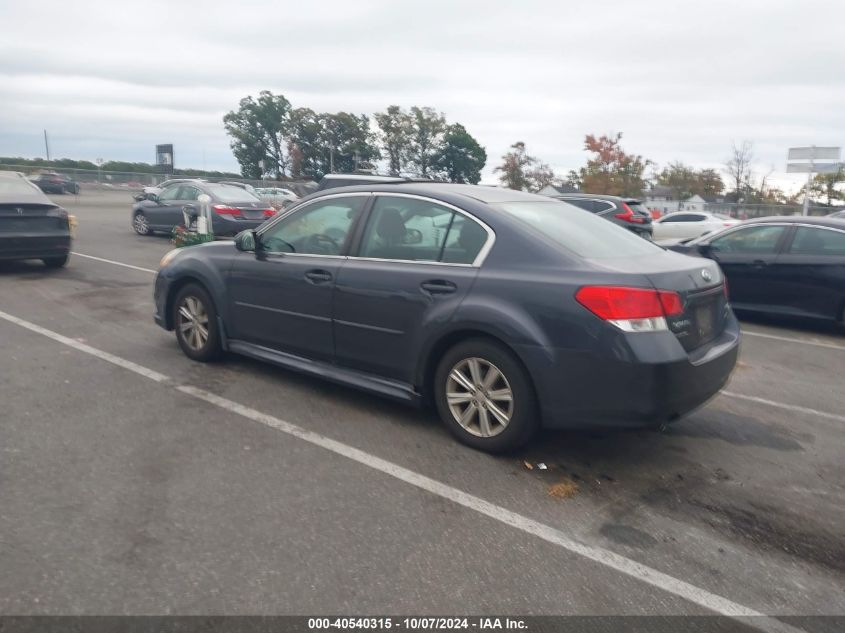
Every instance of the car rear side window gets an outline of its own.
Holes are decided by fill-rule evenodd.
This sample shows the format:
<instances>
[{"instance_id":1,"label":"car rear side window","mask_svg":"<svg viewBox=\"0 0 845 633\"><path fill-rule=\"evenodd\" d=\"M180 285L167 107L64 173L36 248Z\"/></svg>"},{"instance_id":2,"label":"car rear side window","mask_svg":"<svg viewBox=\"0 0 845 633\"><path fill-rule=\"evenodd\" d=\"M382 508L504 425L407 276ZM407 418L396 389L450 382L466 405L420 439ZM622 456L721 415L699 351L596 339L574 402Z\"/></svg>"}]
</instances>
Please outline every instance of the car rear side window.
<instances>
[{"instance_id":1,"label":"car rear side window","mask_svg":"<svg viewBox=\"0 0 845 633\"><path fill-rule=\"evenodd\" d=\"M791 254L830 256L845 256L845 231L806 227L798 227L789 250Z\"/></svg>"},{"instance_id":2,"label":"car rear side window","mask_svg":"<svg viewBox=\"0 0 845 633\"><path fill-rule=\"evenodd\" d=\"M488 238L487 231L478 223L449 208L428 200L391 196L378 196L375 203L365 231L360 251L362 257L394 260L440 262L459 264L473 264Z\"/></svg>"},{"instance_id":3,"label":"car rear side window","mask_svg":"<svg viewBox=\"0 0 845 633\"><path fill-rule=\"evenodd\" d=\"M734 253L775 254L777 246L787 227L780 225L758 225L745 227L713 240L710 245L713 250L724 253Z\"/></svg>"},{"instance_id":4,"label":"car rear side window","mask_svg":"<svg viewBox=\"0 0 845 633\"><path fill-rule=\"evenodd\" d=\"M592 259L604 259L654 254L664 252L660 247L601 217L583 213L562 201L516 202L492 203L492 207L503 211L523 222L538 233L538 239L544 235L579 256Z\"/></svg>"}]
</instances>

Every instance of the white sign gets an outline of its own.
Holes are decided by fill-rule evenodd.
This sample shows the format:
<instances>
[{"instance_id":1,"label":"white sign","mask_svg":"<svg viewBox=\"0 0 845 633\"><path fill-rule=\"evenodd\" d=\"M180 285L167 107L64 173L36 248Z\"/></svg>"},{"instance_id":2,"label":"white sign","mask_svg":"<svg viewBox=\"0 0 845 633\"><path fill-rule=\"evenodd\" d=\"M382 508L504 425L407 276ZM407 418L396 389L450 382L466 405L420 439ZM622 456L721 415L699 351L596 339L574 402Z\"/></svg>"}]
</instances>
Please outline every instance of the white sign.
<instances>
[{"instance_id":1,"label":"white sign","mask_svg":"<svg viewBox=\"0 0 845 633\"><path fill-rule=\"evenodd\" d=\"M790 148L788 152L788 161L799 160L839 160L841 155L841 147L813 147L800 147Z\"/></svg>"},{"instance_id":2,"label":"white sign","mask_svg":"<svg viewBox=\"0 0 845 633\"><path fill-rule=\"evenodd\" d=\"M836 173L842 166L842 164L836 163L791 163L787 165L787 173L820 173L824 174L829 173Z\"/></svg>"}]
</instances>

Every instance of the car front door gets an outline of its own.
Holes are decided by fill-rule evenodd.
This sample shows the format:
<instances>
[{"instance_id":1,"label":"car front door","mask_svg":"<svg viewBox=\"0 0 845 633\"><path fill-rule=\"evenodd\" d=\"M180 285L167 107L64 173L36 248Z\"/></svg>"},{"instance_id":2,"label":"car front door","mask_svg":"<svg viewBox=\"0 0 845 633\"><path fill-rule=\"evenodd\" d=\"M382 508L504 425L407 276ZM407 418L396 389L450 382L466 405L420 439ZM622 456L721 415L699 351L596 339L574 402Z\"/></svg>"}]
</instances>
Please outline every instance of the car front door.
<instances>
[{"instance_id":1,"label":"car front door","mask_svg":"<svg viewBox=\"0 0 845 633\"><path fill-rule=\"evenodd\" d=\"M782 302L784 310L795 314L834 319L842 319L842 310L845 303L845 230L816 226L796 226L790 245L778 257L772 268L772 274L778 281L780 294L771 301Z\"/></svg>"},{"instance_id":2,"label":"car front door","mask_svg":"<svg viewBox=\"0 0 845 633\"><path fill-rule=\"evenodd\" d=\"M731 302L737 307L769 311L772 297L777 294L778 279L772 274L773 265L786 239L788 227L784 225L766 223L745 226L713 239L706 248L708 256L719 263L728 280Z\"/></svg>"},{"instance_id":3,"label":"car front door","mask_svg":"<svg viewBox=\"0 0 845 633\"><path fill-rule=\"evenodd\" d=\"M338 364L412 384L421 346L430 325L447 323L477 276L479 262L493 239L492 232L457 208L419 196L377 194L359 245L339 273L334 300L334 323L336 356Z\"/></svg>"},{"instance_id":4,"label":"car front door","mask_svg":"<svg viewBox=\"0 0 845 633\"><path fill-rule=\"evenodd\" d=\"M334 355L332 324L332 295L339 272L343 266L350 235L370 196L341 194L319 199L270 224L256 234L256 252L240 252L234 261L228 280L230 310L229 337L276 350L322 360L331 360Z\"/></svg>"},{"instance_id":5,"label":"car front door","mask_svg":"<svg viewBox=\"0 0 845 633\"><path fill-rule=\"evenodd\" d=\"M144 206L144 212L152 229L170 231L173 227L183 223L182 208L186 203L182 198L182 185L174 184L159 192L156 201L148 201Z\"/></svg>"}]
</instances>

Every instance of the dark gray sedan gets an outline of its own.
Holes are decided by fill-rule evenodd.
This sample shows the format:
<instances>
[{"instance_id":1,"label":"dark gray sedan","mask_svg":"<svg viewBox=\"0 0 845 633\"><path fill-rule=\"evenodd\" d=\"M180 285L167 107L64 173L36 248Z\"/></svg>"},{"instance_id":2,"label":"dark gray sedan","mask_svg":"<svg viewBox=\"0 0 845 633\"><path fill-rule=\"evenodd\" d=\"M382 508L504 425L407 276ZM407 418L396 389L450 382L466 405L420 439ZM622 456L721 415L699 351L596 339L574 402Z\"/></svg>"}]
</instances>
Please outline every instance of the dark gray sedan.
<instances>
[{"instance_id":1,"label":"dark gray sedan","mask_svg":"<svg viewBox=\"0 0 845 633\"><path fill-rule=\"evenodd\" d=\"M40 259L49 267L62 267L68 262L71 240L68 214L63 208L50 201L40 189L21 174L14 172L0 172L0 260Z\"/></svg>"},{"instance_id":2,"label":"dark gray sedan","mask_svg":"<svg viewBox=\"0 0 845 633\"><path fill-rule=\"evenodd\" d=\"M198 214L200 206L198 199L200 195L205 194L211 198L212 226L215 235L232 236L245 229L256 228L276 214L276 210L251 193L239 187L216 183L210 183L195 180L173 183L165 188L158 194L147 194L146 199L136 202L132 208L131 220L134 230L141 235L150 235L156 231L170 233L174 227L184 225L183 209L187 207Z\"/></svg>"},{"instance_id":3,"label":"dark gray sedan","mask_svg":"<svg viewBox=\"0 0 845 633\"><path fill-rule=\"evenodd\" d=\"M735 364L740 338L739 326L727 302L723 277L715 262L669 252L584 210L546 197L489 187L432 183L376 183L318 192L256 231L244 231L231 243L214 243L175 250L164 257L155 284L156 323L175 332L180 347L192 360L207 361L227 350L410 403L433 402L446 425L463 442L485 451L504 451L527 441L538 427L659 426L675 420L708 400L725 384Z\"/></svg>"}]
</instances>

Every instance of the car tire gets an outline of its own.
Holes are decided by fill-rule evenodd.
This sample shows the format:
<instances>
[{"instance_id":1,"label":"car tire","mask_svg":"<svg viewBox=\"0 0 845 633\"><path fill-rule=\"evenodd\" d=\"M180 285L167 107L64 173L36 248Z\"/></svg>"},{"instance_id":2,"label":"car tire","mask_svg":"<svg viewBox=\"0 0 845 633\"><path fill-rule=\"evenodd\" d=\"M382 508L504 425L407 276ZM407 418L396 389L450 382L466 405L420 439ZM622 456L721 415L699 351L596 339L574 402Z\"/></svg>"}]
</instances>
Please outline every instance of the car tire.
<instances>
[{"instance_id":1,"label":"car tire","mask_svg":"<svg viewBox=\"0 0 845 633\"><path fill-rule=\"evenodd\" d=\"M491 453L500 453L514 450L529 441L539 426L536 397L530 377L522 364L509 349L489 339L477 338L464 341L449 349L438 364L434 379L434 396L440 418L458 440L474 448Z\"/></svg>"},{"instance_id":2,"label":"car tire","mask_svg":"<svg viewBox=\"0 0 845 633\"><path fill-rule=\"evenodd\" d=\"M43 263L49 268L59 268L64 267L67 263L69 259L69 254L58 257L54 257L46 258L42 259Z\"/></svg>"},{"instance_id":3,"label":"car tire","mask_svg":"<svg viewBox=\"0 0 845 633\"><path fill-rule=\"evenodd\" d=\"M132 221L133 228L137 234L144 236L152 235L153 231L150 229L148 220L142 211L137 211L133 217L133 223Z\"/></svg>"},{"instance_id":4,"label":"car tire","mask_svg":"<svg viewBox=\"0 0 845 633\"><path fill-rule=\"evenodd\" d=\"M208 362L218 358L221 352L221 342L216 309L212 300L207 290L198 284L191 283L183 287L177 294L172 306L172 319L178 343L184 354L193 360L201 362Z\"/></svg>"}]
</instances>

